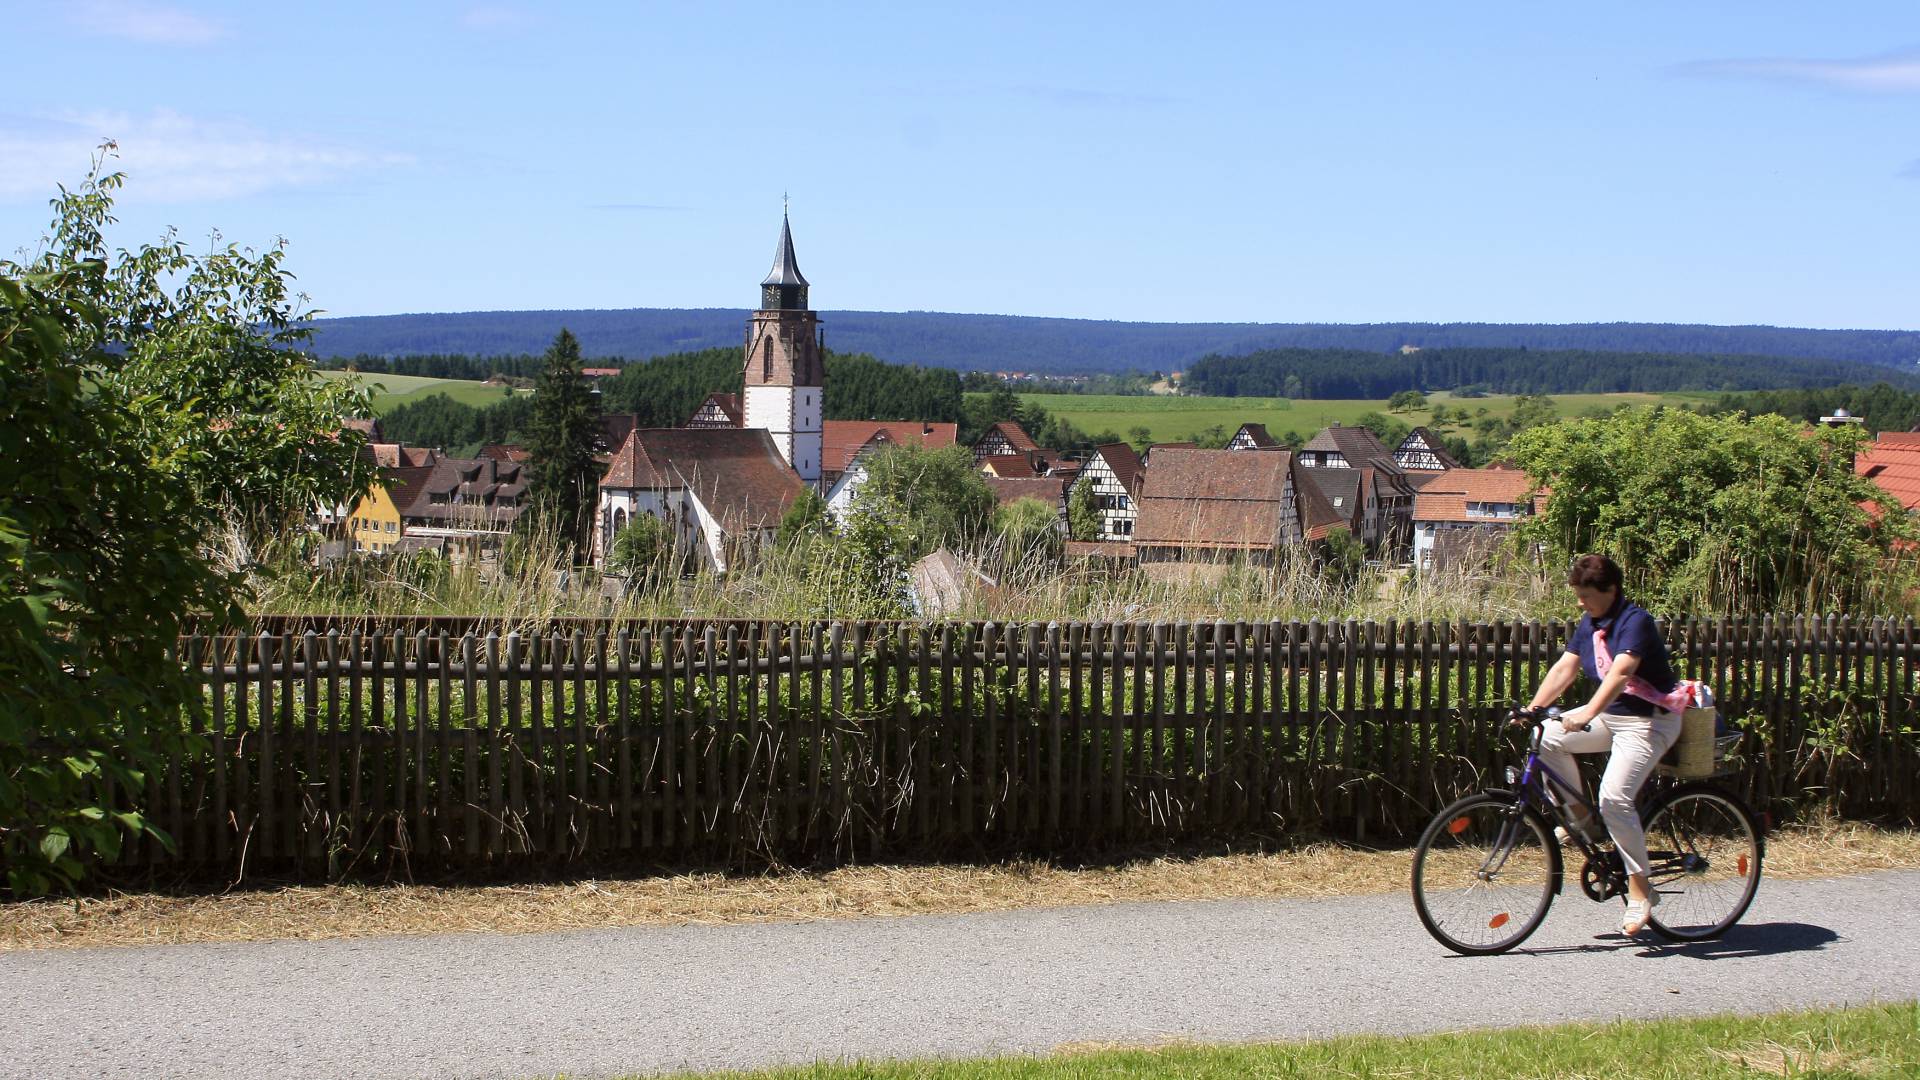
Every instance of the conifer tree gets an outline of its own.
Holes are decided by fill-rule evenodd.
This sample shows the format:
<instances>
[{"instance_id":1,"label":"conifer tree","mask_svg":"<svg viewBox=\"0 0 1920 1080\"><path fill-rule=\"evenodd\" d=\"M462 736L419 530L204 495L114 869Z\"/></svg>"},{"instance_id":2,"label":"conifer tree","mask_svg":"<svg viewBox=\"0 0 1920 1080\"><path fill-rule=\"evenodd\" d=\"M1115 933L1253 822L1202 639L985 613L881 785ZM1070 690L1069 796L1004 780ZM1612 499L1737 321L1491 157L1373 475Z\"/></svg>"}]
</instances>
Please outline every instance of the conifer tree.
<instances>
[{"instance_id":1,"label":"conifer tree","mask_svg":"<svg viewBox=\"0 0 1920 1080\"><path fill-rule=\"evenodd\" d=\"M527 533L551 533L569 553L581 549L587 538L596 499L598 466L593 457L600 424L599 402L582 375L582 362L578 340L564 327L545 355L543 371L536 385L532 416L527 429L529 464L528 507L519 520Z\"/></svg>"}]
</instances>

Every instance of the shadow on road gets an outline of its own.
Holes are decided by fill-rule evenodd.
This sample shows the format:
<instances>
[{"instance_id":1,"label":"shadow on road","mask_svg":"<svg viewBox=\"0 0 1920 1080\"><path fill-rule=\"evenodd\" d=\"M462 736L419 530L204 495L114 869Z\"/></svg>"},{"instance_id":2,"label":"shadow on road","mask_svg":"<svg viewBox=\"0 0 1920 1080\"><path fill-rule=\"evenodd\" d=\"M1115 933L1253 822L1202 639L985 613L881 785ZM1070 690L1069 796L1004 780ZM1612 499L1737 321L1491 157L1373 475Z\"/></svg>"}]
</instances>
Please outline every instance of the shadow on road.
<instances>
[{"instance_id":1,"label":"shadow on road","mask_svg":"<svg viewBox=\"0 0 1920 1080\"><path fill-rule=\"evenodd\" d=\"M1650 959L1676 957L1708 960L1767 956L1821 950L1841 939L1838 933L1827 927L1795 922L1774 922L1736 925L1717 940L1680 943L1669 942L1649 934L1637 939L1616 933L1603 935L1592 944L1515 950L1516 954L1545 956L1570 953L1604 953L1637 950L1637 956Z\"/></svg>"}]
</instances>

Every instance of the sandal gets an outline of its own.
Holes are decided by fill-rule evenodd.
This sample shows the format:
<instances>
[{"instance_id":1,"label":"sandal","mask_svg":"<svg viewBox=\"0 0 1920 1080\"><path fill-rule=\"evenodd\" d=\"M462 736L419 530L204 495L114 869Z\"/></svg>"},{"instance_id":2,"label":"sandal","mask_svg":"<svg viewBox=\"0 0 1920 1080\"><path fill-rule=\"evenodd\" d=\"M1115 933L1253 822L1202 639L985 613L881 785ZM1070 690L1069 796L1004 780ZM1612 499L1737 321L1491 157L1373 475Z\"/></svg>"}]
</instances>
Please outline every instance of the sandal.
<instances>
[{"instance_id":1,"label":"sandal","mask_svg":"<svg viewBox=\"0 0 1920 1080\"><path fill-rule=\"evenodd\" d=\"M1660 899L1658 893L1650 892L1645 900L1630 900L1626 906L1621 925L1622 933L1629 936L1637 935L1644 930L1650 921L1652 909L1658 905Z\"/></svg>"}]
</instances>

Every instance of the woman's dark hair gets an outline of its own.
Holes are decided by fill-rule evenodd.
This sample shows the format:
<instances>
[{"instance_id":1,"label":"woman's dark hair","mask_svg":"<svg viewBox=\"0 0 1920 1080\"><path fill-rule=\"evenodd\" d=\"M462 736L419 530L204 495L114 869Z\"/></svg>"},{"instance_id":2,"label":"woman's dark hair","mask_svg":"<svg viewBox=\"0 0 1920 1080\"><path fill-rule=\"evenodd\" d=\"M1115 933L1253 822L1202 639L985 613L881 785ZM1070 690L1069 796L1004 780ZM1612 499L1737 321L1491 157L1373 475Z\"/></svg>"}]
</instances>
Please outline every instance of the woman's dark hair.
<instances>
[{"instance_id":1,"label":"woman's dark hair","mask_svg":"<svg viewBox=\"0 0 1920 1080\"><path fill-rule=\"evenodd\" d=\"M1606 592L1619 590L1623 581L1621 568L1611 558L1601 555L1589 554L1578 557L1571 565L1567 581L1568 585L1578 588L1584 587Z\"/></svg>"}]
</instances>

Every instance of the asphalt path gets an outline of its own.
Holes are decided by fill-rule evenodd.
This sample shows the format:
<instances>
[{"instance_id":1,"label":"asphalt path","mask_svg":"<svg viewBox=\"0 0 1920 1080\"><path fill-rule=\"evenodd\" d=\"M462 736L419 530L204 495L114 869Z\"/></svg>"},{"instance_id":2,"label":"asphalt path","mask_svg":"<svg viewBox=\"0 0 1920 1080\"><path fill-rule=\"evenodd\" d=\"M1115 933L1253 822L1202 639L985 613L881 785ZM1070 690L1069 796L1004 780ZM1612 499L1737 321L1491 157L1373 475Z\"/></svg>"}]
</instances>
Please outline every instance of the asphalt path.
<instances>
[{"instance_id":1,"label":"asphalt path","mask_svg":"<svg viewBox=\"0 0 1920 1080\"><path fill-rule=\"evenodd\" d=\"M35 951L0 952L0 1076L27 1078L489 1078L582 1077L844 1059L1044 1053L1069 1042L1268 1041L1361 1032L1398 1033L1620 1017L1652 1017L1885 1001L1920 996L1920 872L1801 882L1766 881L1745 922L1718 942L1667 948L1617 935L1618 907L1566 895L1526 948L1499 958L1454 958L1424 935L1405 895L1314 900L1145 903L964 915L732 926Z\"/></svg>"}]
</instances>

